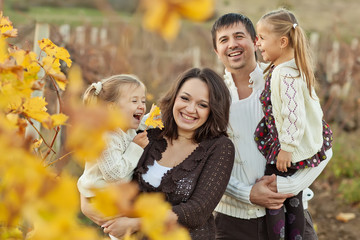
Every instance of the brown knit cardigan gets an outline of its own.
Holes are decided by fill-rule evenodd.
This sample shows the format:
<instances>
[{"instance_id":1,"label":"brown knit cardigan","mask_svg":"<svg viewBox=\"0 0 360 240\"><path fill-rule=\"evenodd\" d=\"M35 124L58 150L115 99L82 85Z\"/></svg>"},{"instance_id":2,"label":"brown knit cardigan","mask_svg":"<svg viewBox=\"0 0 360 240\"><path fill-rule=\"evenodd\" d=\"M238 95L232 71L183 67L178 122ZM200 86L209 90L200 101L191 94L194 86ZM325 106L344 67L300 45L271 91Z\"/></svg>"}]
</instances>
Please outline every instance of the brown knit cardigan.
<instances>
[{"instance_id":1,"label":"brown knit cardigan","mask_svg":"<svg viewBox=\"0 0 360 240\"><path fill-rule=\"evenodd\" d=\"M134 173L134 180L137 181L142 192L162 192L166 195L166 200L172 204L172 210L177 214L179 223L188 229L193 240L210 240L215 239L215 225L212 213L224 193L230 177L234 160L234 146L230 139L225 136L204 140L183 162L169 170L163 177L160 185L156 188L143 180L142 175L148 171L148 166L153 165L155 160L160 160L167 146L167 141L163 138L159 138L160 132L159 128L148 130L149 143L140 159L137 167Z\"/></svg>"}]
</instances>

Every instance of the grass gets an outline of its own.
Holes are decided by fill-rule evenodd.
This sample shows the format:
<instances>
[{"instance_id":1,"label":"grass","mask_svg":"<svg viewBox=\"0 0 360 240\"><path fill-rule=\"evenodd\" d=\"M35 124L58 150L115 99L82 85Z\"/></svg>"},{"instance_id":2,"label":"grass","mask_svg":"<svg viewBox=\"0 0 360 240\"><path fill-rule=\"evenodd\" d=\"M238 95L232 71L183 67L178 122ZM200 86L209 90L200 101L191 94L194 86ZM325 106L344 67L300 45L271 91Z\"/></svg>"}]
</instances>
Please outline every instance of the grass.
<instances>
[{"instance_id":1,"label":"grass","mask_svg":"<svg viewBox=\"0 0 360 240\"><path fill-rule=\"evenodd\" d=\"M342 131L339 127L334 124L331 126L334 133L333 152L333 156L321 177L330 180L331 182L335 182L339 184L338 192L341 198L347 203L352 204L356 204L360 203L360 193L359 189L360 185L360 158L358 146L360 145L359 131L353 132L351 133Z\"/></svg>"},{"instance_id":2,"label":"grass","mask_svg":"<svg viewBox=\"0 0 360 240\"><path fill-rule=\"evenodd\" d=\"M109 17L103 12L97 9L87 8L74 7L70 8L50 7L46 6L42 7L38 6L29 8L28 11L18 11L10 8L9 4L5 4L4 9L4 15L9 17L15 25L27 24L30 22L46 22L46 23L59 25L64 24L69 24L73 26L86 24L90 24L96 26L101 25L109 21ZM127 14L116 12L111 12L115 14L112 19L115 22L117 18L121 18L123 20L129 18L129 14Z\"/></svg>"}]
</instances>

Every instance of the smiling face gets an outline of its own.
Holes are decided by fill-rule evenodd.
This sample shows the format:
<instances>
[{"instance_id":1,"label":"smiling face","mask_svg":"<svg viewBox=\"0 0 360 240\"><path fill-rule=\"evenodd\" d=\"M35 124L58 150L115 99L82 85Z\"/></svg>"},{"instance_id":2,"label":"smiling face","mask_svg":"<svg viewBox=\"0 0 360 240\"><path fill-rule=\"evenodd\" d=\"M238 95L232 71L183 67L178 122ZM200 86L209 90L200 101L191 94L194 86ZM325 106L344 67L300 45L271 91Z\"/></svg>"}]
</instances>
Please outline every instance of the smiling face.
<instances>
[{"instance_id":1,"label":"smiling face","mask_svg":"<svg viewBox=\"0 0 360 240\"><path fill-rule=\"evenodd\" d=\"M146 99L145 93L145 89L143 85L138 86L134 84L127 84L123 87L121 87L120 92L121 90L120 99L116 102L116 106L120 109L123 114L124 118L128 121L128 129L123 129L125 132L129 129L136 129L139 125L143 116L144 116L146 109L145 101Z\"/></svg>"},{"instance_id":2,"label":"smiling face","mask_svg":"<svg viewBox=\"0 0 360 240\"><path fill-rule=\"evenodd\" d=\"M225 66L228 71L232 72L243 68L249 65L252 67L254 67L256 63L255 54L255 43L246 29L244 25L240 22L239 22L232 25L219 29L216 34L216 49L215 51L219 58Z\"/></svg>"},{"instance_id":3,"label":"smiling face","mask_svg":"<svg viewBox=\"0 0 360 240\"><path fill-rule=\"evenodd\" d=\"M184 136L188 137L192 137L196 129L203 125L207 120L209 116L210 112L209 97L209 89L206 83L198 78L190 78L184 83L177 94L174 104L173 109L173 116L178 128L178 134Z\"/></svg>"},{"instance_id":4,"label":"smiling face","mask_svg":"<svg viewBox=\"0 0 360 240\"><path fill-rule=\"evenodd\" d=\"M272 31L272 26L265 21L263 20L256 25L258 37L256 44L265 62L272 62L276 65L277 65L277 61L281 55L282 52L281 45L280 37Z\"/></svg>"}]
</instances>

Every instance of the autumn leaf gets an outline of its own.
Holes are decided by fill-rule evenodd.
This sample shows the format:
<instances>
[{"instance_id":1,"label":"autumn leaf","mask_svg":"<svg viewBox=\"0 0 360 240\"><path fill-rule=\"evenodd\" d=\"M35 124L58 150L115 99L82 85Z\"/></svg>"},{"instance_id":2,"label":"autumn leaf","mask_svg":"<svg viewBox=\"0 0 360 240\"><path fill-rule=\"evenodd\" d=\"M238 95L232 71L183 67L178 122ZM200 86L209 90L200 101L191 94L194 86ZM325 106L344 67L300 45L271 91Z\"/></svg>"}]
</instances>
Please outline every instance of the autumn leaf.
<instances>
[{"instance_id":1,"label":"autumn leaf","mask_svg":"<svg viewBox=\"0 0 360 240\"><path fill-rule=\"evenodd\" d=\"M54 114L52 115L47 119L42 122L44 127L48 129L50 129L57 126L61 125L65 125L65 123L68 119L69 117L62 113L58 113L60 114Z\"/></svg>"},{"instance_id":2,"label":"autumn leaf","mask_svg":"<svg viewBox=\"0 0 360 240\"><path fill-rule=\"evenodd\" d=\"M346 213L340 212L342 213L339 213L336 217L337 220L342 222L346 222L345 223L353 219L355 219L355 217L356 217L354 213Z\"/></svg>"},{"instance_id":3,"label":"autumn leaf","mask_svg":"<svg viewBox=\"0 0 360 240\"><path fill-rule=\"evenodd\" d=\"M105 141L104 137L106 132L122 128L128 124L124 119L123 115L117 109L110 109L100 105L91 106L77 105L73 105L71 111L69 108L70 123L68 129L68 138L66 143L67 149L74 152L75 159L81 162L88 161L92 161L98 158L98 157L105 148Z\"/></svg>"},{"instance_id":4,"label":"autumn leaf","mask_svg":"<svg viewBox=\"0 0 360 240\"><path fill-rule=\"evenodd\" d=\"M160 108L153 104L148 117L145 122L145 125L150 126L155 128L158 127L159 127L161 130L164 126L161 119L161 113Z\"/></svg>"},{"instance_id":5,"label":"autumn leaf","mask_svg":"<svg viewBox=\"0 0 360 240\"><path fill-rule=\"evenodd\" d=\"M40 122L41 122L48 118L49 117L49 113L46 112L48 108L44 107L48 104L47 103L43 97L34 97L32 98L26 99L24 104L23 105L24 108L23 113L30 118L32 118Z\"/></svg>"},{"instance_id":6,"label":"autumn leaf","mask_svg":"<svg viewBox=\"0 0 360 240\"><path fill-rule=\"evenodd\" d=\"M204 21L210 18L214 12L214 8L215 4L213 0L189 0L185 1L181 1L181 4L178 5L178 10L181 15L185 18L195 21Z\"/></svg>"},{"instance_id":7,"label":"autumn leaf","mask_svg":"<svg viewBox=\"0 0 360 240\"><path fill-rule=\"evenodd\" d=\"M33 150L40 147L43 142L43 139L34 139L30 148L32 150Z\"/></svg>"},{"instance_id":8,"label":"autumn leaf","mask_svg":"<svg viewBox=\"0 0 360 240\"><path fill-rule=\"evenodd\" d=\"M25 71L24 72L25 78L27 77L36 78L39 71L40 71L40 67L37 61L37 57L35 53L30 51L25 51L21 49L17 50L14 50L10 52L10 56L12 56L15 60L17 64L23 67Z\"/></svg>"},{"instance_id":9,"label":"autumn leaf","mask_svg":"<svg viewBox=\"0 0 360 240\"><path fill-rule=\"evenodd\" d=\"M7 47L7 43L5 39L1 37L0 38L0 63L4 63L8 58L9 57Z\"/></svg>"},{"instance_id":10,"label":"autumn leaf","mask_svg":"<svg viewBox=\"0 0 360 240\"><path fill-rule=\"evenodd\" d=\"M134 183L123 183L119 184L109 184L105 187L101 189L93 189L96 197L92 198L91 202L95 209L102 213L105 217L110 218L117 216L128 216L131 214L133 207L133 202L139 191L137 185Z\"/></svg>"},{"instance_id":11,"label":"autumn leaf","mask_svg":"<svg viewBox=\"0 0 360 240\"><path fill-rule=\"evenodd\" d=\"M65 75L61 72L59 59L54 58L50 56L47 56L43 58L42 61L43 66L46 73L47 74L53 77L61 90L65 90L66 85L68 81L67 80Z\"/></svg>"},{"instance_id":12,"label":"autumn leaf","mask_svg":"<svg viewBox=\"0 0 360 240\"><path fill-rule=\"evenodd\" d=\"M72 63L71 58L70 60L70 55L66 49L62 47L59 47L53 43L50 39L43 39L38 41L39 47L50 57L63 60L67 65L69 67L71 67Z\"/></svg>"},{"instance_id":13,"label":"autumn leaf","mask_svg":"<svg viewBox=\"0 0 360 240\"><path fill-rule=\"evenodd\" d=\"M141 229L144 233L148 234L149 237L162 235L165 230L165 222L167 218L168 214L171 209L171 205L165 201L164 195L160 193L148 193L139 196L135 203L134 211L137 216L142 218Z\"/></svg>"},{"instance_id":14,"label":"autumn leaf","mask_svg":"<svg viewBox=\"0 0 360 240\"><path fill-rule=\"evenodd\" d=\"M134 207L134 212L136 216L141 218L141 232L142 232L151 239L166 240L171 240L175 239L180 240L191 240L190 235L186 229L176 224L172 226L167 226L167 222L169 214L171 207L170 203L166 202L163 193L147 193L139 196L136 201Z\"/></svg>"},{"instance_id":15,"label":"autumn leaf","mask_svg":"<svg viewBox=\"0 0 360 240\"><path fill-rule=\"evenodd\" d=\"M186 0L182 1L176 0L142 0L141 5L144 10L143 24L144 28L153 31L157 32L165 39L169 41L174 39L179 31L181 18L185 18L194 21L204 21L210 17L211 17L214 11L214 0Z\"/></svg>"},{"instance_id":16,"label":"autumn leaf","mask_svg":"<svg viewBox=\"0 0 360 240\"><path fill-rule=\"evenodd\" d=\"M13 37L17 37L17 33L18 33L17 29L14 29L13 26L12 22L10 21L8 17L4 17L3 14L3 12L0 12L0 31L1 35L0 38L6 38Z\"/></svg>"}]
</instances>

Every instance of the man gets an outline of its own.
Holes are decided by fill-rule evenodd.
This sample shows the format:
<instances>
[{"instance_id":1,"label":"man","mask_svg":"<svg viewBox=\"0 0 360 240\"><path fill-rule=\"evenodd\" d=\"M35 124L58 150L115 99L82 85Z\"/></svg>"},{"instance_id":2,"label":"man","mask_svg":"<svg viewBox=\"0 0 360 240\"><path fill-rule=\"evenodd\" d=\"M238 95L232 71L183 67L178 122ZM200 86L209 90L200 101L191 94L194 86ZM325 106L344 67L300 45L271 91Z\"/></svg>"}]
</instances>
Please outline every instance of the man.
<instances>
[{"instance_id":1,"label":"man","mask_svg":"<svg viewBox=\"0 0 360 240\"><path fill-rule=\"evenodd\" d=\"M240 240L258 240L268 239L265 220L265 208L274 209L280 208L286 198L290 197L307 188L312 183L325 167L329 160L324 160L318 167L300 170L296 174L286 178L273 175L263 177L265 168L266 160L258 150L253 138L256 127L263 116L262 108L259 98L264 86L263 72L256 60L255 48L257 39L254 27L250 19L240 14L229 13L222 16L214 23L212 30L213 46L218 57L225 66L225 72L224 79L232 95L232 102L230 112L230 119L229 134L234 143L236 150L235 161L231 177L225 194L215 210L215 220L217 228L217 239ZM317 239L309 213L305 209L306 223L304 239L309 240ZM303 194L305 199L304 207L307 207L307 193L313 194L308 188Z\"/></svg>"}]
</instances>

